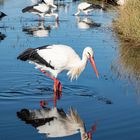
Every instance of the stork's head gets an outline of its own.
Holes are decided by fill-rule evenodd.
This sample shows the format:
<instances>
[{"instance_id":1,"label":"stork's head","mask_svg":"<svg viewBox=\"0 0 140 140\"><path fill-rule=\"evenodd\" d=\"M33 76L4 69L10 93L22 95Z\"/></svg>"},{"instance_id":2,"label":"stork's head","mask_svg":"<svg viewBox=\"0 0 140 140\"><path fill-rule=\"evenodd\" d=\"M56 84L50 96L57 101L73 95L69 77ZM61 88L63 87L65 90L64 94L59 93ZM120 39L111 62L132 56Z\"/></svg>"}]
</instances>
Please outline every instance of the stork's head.
<instances>
[{"instance_id":1,"label":"stork's head","mask_svg":"<svg viewBox=\"0 0 140 140\"><path fill-rule=\"evenodd\" d=\"M88 58L94 70L97 77L99 77L98 71L95 64L94 57L93 49L90 47L86 47L83 52L83 56L87 58L87 60Z\"/></svg>"}]
</instances>

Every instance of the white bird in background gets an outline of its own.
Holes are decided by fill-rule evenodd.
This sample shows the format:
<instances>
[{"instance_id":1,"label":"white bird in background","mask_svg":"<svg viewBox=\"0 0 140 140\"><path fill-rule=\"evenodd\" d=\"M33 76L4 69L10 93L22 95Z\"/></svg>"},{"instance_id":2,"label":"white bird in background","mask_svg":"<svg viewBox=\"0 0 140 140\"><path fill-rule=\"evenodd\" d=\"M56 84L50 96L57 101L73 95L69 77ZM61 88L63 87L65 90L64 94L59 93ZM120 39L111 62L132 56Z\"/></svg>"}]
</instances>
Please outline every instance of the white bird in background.
<instances>
[{"instance_id":1,"label":"white bird in background","mask_svg":"<svg viewBox=\"0 0 140 140\"><path fill-rule=\"evenodd\" d=\"M30 6L28 6L23 9L22 10L23 13L27 12L38 15L40 18L41 16L43 21L44 19L45 16L49 17L54 16L57 21L58 21L58 13L53 12L57 9L57 6L53 4L46 3L45 0L43 0L37 4Z\"/></svg>"},{"instance_id":2,"label":"white bird in background","mask_svg":"<svg viewBox=\"0 0 140 140\"><path fill-rule=\"evenodd\" d=\"M57 77L59 73L65 70L68 71L67 74L70 78L71 80L75 79L79 78L78 77L85 68L88 60L90 60L92 67L93 67L97 77L98 77L98 72L95 64L94 59L93 49L89 47L86 47L83 52L82 59L80 59L80 58L76 52L70 47L65 45L61 45L48 45L36 48L29 48L19 55L17 58L23 61L25 61L29 60L29 62L35 64L36 68L40 69L40 70L52 79L54 80L54 93L56 93L58 91L62 92L62 86L60 82L57 78ZM49 73L49 74L47 73L48 71Z\"/></svg>"},{"instance_id":3,"label":"white bird in background","mask_svg":"<svg viewBox=\"0 0 140 140\"><path fill-rule=\"evenodd\" d=\"M78 5L77 9L78 9L76 13L74 15L76 16L80 14L82 12L87 15L88 15L88 13L96 9L100 9L105 10L102 6L94 4L93 4L86 2L82 2Z\"/></svg>"},{"instance_id":4,"label":"white bird in background","mask_svg":"<svg viewBox=\"0 0 140 140\"><path fill-rule=\"evenodd\" d=\"M69 109L69 113L66 114L63 110L64 109L57 109L57 107L49 109L49 108L34 110L22 109L21 111L17 112L17 116L23 121L24 121L28 124L30 124L38 130L38 133L44 134L47 136L45 137L52 138L70 136L76 134L80 132L81 136L81 140L91 140L92 138L92 133L95 132L96 128L96 124L92 126L92 130L91 130L88 132L86 132L85 125L83 121L78 114L77 111L71 108Z\"/></svg>"}]
</instances>

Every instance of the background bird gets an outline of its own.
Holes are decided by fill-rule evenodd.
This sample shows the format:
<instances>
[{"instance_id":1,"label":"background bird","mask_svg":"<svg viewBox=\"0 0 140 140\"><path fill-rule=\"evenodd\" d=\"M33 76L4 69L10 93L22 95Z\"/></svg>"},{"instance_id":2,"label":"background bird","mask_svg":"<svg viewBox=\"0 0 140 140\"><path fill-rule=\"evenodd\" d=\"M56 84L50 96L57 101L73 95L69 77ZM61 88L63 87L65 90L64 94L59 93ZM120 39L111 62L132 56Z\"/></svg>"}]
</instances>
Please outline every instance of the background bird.
<instances>
[{"instance_id":1,"label":"background bird","mask_svg":"<svg viewBox=\"0 0 140 140\"><path fill-rule=\"evenodd\" d=\"M98 77L98 73L94 60L93 49L89 47L86 47L83 52L82 59L80 59L80 58L76 52L70 47L66 45L58 44L60 45L52 45L44 46L36 48L30 48L26 50L17 57L17 59L19 59L23 61L25 61L29 60L30 63L35 64L36 68L40 69L40 70L52 79L54 80L54 92L58 91L62 91L62 86L60 82L57 78L58 74L63 71L65 70L68 71L67 74L70 78L71 80L75 79L79 78L78 77L85 68L87 63L87 60L90 60L92 67L93 67L97 77Z\"/></svg>"},{"instance_id":2,"label":"background bird","mask_svg":"<svg viewBox=\"0 0 140 140\"><path fill-rule=\"evenodd\" d=\"M27 12L38 15L40 18L41 16L43 21L44 19L44 17L47 16L49 17L54 16L57 21L58 19L58 13L55 12L55 11L57 8L57 6L51 3L48 3L43 0L37 4L30 6L28 6L23 9L22 10L23 13Z\"/></svg>"},{"instance_id":3,"label":"background bird","mask_svg":"<svg viewBox=\"0 0 140 140\"><path fill-rule=\"evenodd\" d=\"M38 130L38 133L40 133L44 134L48 137L54 138L55 137L61 137L68 136L76 134L80 132L81 136L81 140L91 140L92 138L92 131L86 132L85 125L83 121L78 114L77 111L71 108L69 109L69 113L65 113L63 109L59 109L55 107L55 108L48 109L50 108L34 110L22 109L21 111L17 112L17 116L23 121L24 121L28 124L30 124Z\"/></svg>"},{"instance_id":4,"label":"background bird","mask_svg":"<svg viewBox=\"0 0 140 140\"><path fill-rule=\"evenodd\" d=\"M82 12L87 15L88 15L88 13L96 9L101 9L105 10L106 9L101 6L96 4L92 4L87 2L82 2L78 5L77 10L77 11L74 15L76 16L80 14Z\"/></svg>"}]
</instances>

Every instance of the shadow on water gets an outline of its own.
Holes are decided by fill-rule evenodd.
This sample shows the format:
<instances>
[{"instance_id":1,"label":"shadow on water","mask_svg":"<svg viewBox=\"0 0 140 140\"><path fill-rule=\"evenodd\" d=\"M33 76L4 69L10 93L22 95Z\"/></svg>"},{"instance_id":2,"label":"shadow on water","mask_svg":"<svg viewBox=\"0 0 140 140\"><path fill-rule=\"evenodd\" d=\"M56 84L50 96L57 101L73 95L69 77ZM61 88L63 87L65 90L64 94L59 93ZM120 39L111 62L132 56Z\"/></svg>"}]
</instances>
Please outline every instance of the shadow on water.
<instances>
[{"instance_id":1,"label":"shadow on water","mask_svg":"<svg viewBox=\"0 0 140 140\"><path fill-rule=\"evenodd\" d=\"M74 135L78 133L80 133L81 137L81 139L91 140L92 136L92 133L96 131L96 124L93 125L90 131L86 132L85 124L83 120L81 119L79 115L75 109L71 108L67 111L69 112L67 113L63 111L65 110L54 107L55 108L50 108L46 107L48 108L36 109L32 110L28 109L21 109L21 110L17 112L17 117L26 123L31 125L37 129L38 133L44 134L46 137L51 138L64 137Z\"/></svg>"}]
</instances>

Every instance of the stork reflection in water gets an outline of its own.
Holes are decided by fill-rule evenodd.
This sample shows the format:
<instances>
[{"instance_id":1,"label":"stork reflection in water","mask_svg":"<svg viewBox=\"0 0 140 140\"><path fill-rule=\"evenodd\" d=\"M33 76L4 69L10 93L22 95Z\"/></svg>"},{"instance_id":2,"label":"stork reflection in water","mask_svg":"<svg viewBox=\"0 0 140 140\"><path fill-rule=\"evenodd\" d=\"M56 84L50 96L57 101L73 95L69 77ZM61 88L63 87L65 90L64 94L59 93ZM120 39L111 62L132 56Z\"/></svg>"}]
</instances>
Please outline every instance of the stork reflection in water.
<instances>
[{"instance_id":1,"label":"stork reflection in water","mask_svg":"<svg viewBox=\"0 0 140 140\"><path fill-rule=\"evenodd\" d=\"M76 110L72 108L69 109L68 113L65 113L63 109L59 109L55 107L53 108L35 109L34 110L26 109L22 109L21 111L17 112L17 116L23 121L25 121L26 124L30 124L37 129L38 133L44 134L47 136L45 137L52 138L70 136L79 133L80 133L81 137L81 140L91 140L92 138L92 134L96 129L96 125L92 126L92 128L88 133L86 130L84 121L81 118L78 114Z\"/></svg>"},{"instance_id":2,"label":"stork reflection in water","mask_svg":"<svg viewBox=\"0 0 140 140\"><path fill-rule=\"evenodd\" d=\"M77 25L79 29L88 29L92 28L99 27L102 25L99 23L94 22L91 18L87 17L84 17L76 16Z\"/></svg>"},{"instance_id":3,"label":"stork reflection in water","mask_svg":"<svg viewBox=\"0 0 140 140\"><path fill-rule=\"evenodd\" d=\"M37 26L32 26L34 25L28 26L23 26L23 30L22 28L23 32L24 32L30 35L32 35L36 37L48 37L52 29L54 29L58 28L59 24L58 22L50 22L50 23L46 25L44 22L45 21L39 21Z\"/></svg>"}]
</instances>

